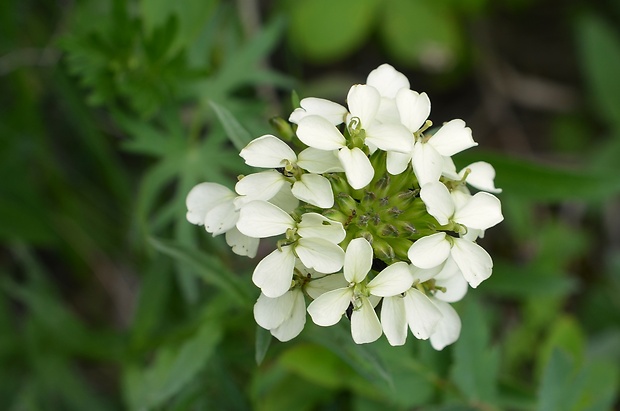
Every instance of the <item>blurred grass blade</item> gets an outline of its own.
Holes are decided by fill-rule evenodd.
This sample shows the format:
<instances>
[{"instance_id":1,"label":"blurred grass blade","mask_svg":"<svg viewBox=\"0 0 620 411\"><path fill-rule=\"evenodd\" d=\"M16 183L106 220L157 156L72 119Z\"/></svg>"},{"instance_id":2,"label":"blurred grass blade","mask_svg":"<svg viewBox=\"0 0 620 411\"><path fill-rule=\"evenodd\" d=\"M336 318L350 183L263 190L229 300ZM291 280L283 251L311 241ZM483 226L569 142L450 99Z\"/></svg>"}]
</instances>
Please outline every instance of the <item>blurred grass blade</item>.
<instances>
[{"instance_id":1,"label":"blurred grass blade","mask_svg":"<svg viewBox=\"0 0 620 411\"><path fill-rule=\"evenodd\" d=\"M150 244L159 251L175 259L180 263L184 263L193 268L195 273L208 283L213 285L225 292L240 306L250 306L253 302L249 294L247 293L234 273L227 269L218 259L206 254L202 251L172 242L151 237L149 240Z\"/></svg>"},{"instance_id":2,"label":"blurred grass blade","mask_svg":"<svg viewBox=\"0 0 620 411\"><path fill-rule=\"evenodd\" d=\"M272 336L270 332L257 325L256 327L256 331L255 356L256 364L260 365L264 359L266 355L272 340Z\"/></svg>"},{"instance_id":3,"label":"blurred grass blade","mask_svg":"<svg viewBox=\"0 0 620 411\"><path fill-rule=\"evenodd\" d=\"M225 130L228 137L238 151L242 149L252 140L252 136L235 118L229 110L213 101L209 101L209 105L212 107Z\"/></svg>"}]
</instances>

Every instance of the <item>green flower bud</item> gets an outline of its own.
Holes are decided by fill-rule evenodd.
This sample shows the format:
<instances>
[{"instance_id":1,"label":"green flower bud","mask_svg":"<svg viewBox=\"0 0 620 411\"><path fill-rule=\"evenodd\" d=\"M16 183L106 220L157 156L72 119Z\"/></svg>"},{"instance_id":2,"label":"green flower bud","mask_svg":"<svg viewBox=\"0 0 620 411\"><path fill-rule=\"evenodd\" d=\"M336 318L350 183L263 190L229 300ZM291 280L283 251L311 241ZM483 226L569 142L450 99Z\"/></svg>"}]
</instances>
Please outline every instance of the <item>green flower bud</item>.
<instances>
[{"instance_id":1,"label":"green flower bud","mask_svg":"<svg viewBox=\"0 0 620 411\"><path fill-rule=\"evenodd\" d=\"M295 135L295 134L290 123L280 117L272 117L269 122L277 134L285 141L291 141Z\"/></svg>"}]
</instances>

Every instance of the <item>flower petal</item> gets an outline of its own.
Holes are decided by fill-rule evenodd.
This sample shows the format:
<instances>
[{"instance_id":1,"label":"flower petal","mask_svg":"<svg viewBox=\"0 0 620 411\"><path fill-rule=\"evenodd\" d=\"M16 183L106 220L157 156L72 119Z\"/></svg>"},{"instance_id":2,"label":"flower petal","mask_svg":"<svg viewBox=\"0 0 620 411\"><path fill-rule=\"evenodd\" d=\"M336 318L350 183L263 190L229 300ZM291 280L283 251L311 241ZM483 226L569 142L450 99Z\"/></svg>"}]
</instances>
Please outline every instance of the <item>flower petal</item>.
<instances>
[{"instance_id":1,"label":"flower petal","mask_svg":"<svg viewBox=\"0 0 620 411\"><path fill-rule=\"evenodd\" d=\"M426 206L428 213L435 217L440 225L447 225L451 219L454 213L454 203L449 191L443 183L438 181L434 182L428 183L421 187L420 196Z\"/></svg>"},{"instance_id":2,"label":"flower petal","mask_svg":"<svg viewBox=\"0 0 620 411\"><path fill-rule=\"evenodd\" d=\"M442 263L432 268L420 268L412 264L410 267L410 269L413 279L413 284L422 283L429 280L439 274L442 270L445 264L446 263Z\"/></svg>"},{"instance_id":3,"label":"flower petal","mask_svg":"<svg viewBox=\"0 0 620 411\"><path fill-rule=\"evenodd\" d=\"M352 288L341 288L327 292L321 295L309 304L307 310L311 317L314 323L320 326L330 326L336 324L341 318L349 306L353 292Z\"/></svg>"},{"instance_id":4,"label":"flower petal","mask_svg":"<svg viewBox=\"0 0 620 411\"><path fill-rule=\"evenodd\" d=\"M290 291L276 298L270 298L261 293L253 309L254 317L257 324L263 328L269 330L279 326L289 317L295 301L295 296L292 291Z\"/></svg>"},{"instance_id":5,"label":"flower petal","mask_svg":"<svg viewBox=\"0 0 620 411\"><path fill-rule=\"evenodd\" d=\"M376 277L367 284L367 287L373 295L383 297L390 297L404 292L412 286L413 282L413 277L408 264L404 262L396 262L383 269Z\"/></svg>"},{"instance_id":6,"label":"flower petal","mask_svg":"<svg viewBox=\"0 0 620 411\"><path fill-rule=\"evenodd\" d=\"M484 192L478 192L461 208L457 209L454 215L453 220L470 228L485 230L497 224L503 220L503 216L501 210L501 201L491 194Z\"/></svg>"},{"instance_id":7,"label":"flower petal","mask_svg":"<svg viewBox=\"0 0 620 411\"><path fill-rule=\"evenodd\" d=\"M430 342L434 349L440 351L445 347L455 342L459 337L461 329L461 321L459 316L452 306L447 303L431 297L431 300L442 314L442 318L437 325L434 331L430 337Z\"/></svg>"},{"instance_id":8,"label":"flower petal","mask_svg":"<svg viewBox=\"0 0 620 411\"><path fill-rule=\"evenodd\" d=\"M284 184L275 196L269 199L268 202L278 207L287 213L291 215L299 205L299 200L292 194L292 190L290 184Z\"/></svg>"},{"instance_id":9,"label":"flower petal","mask_svg":"<svg viewBox=\"0 0 620 411\"><path fill-rule=\"evenodd\" d=\"M455 238L453 248L452 246L451 255L462 274L472 288L476 288L481 282L490 277L492 273L493 262L490 256L482 247L477 244L465 239Z\"/></svg>"},{"instance_id":10,"label":"flower petal","mask_svg":"<svg viewBox=\"0 0 620 411\"><path fill-rule=\"evenodd\" d=\"M347 104L352 117L356 117L360 119L361 124L364 129L372 125L377 114L381 100L381 96L378 91L374 87L367 85L362 85L358 84L352 86L349 91L347 97Z\"/></svg>"},{"instance_id":11,"label":"flower petal","mask_svg":"<svg viewBox=\"0 0 620 411\"><path fill-rule=\"evenodd\" d=\"M352 188L356 189L360 189L368 185L374 176L374 169L368 158L363 151L356 147L352 149L345 147L338 151L338 156L344 169L348 181Z\"/></svg>"},{"instance_id":12,"label":"flower petal","mask_svg":"<svg viewBox=\"0 0 620 411\"><path fill-rule=\"evenodd\" d=\"M407 321L412 333L416 338L426 340L432 335L442 317L442 313L438 309L425 294L414 288L412 288L405 294L404 301Z\"/></svg>"},{"instance_id":13,"label":"flower petal","mask_svg":"<svg viewBox=\"0 0 620 411\"><path fill-rule=\"evenodd\" d=\"M367 128L366 129L366 143L371 143L378 148L384 151L392 151L404 153L406 154L411 152L413 144L413 136L405 127L399 124L374 124Z\"/></svg>"},{"instance_id":14,"label":"flower petal","mask_svg":"<svg viewBox=\"0 0 620 411\"><path fill-rule=\"evenodd\" d=\"M248 203L243 206L239 213L239 219L237 222L237 227L241 233L254 238L263 238L278 235L285 233L287 229L294 227L295 223L291 216L276 206L265 201L257 200Z\"/></svg>"},{"instance_id":15,"label":"flower petal","mask_svg":"<svg viewBox=\"0 0 620 411\"><path fill-rule=\"evenodd\" d=\"M300 236L305 238L314 237L323 239L333 243L338 244L344 240L346 233L341 223L330 219L317 213L304 213L298 226L297 232Z\"/></svg>"},{"instance_id":16,"label":"flower petal","mask_svg":"<svg viewBox=\"0 0 620 411\"><path fill-rule=\"evenodd\" d=\"M295 162L297 157L294 151L284 142L278 138L272 135L265 135L251 141L246 147L242 149L239 155L245 160L245 163L251 166L265 168L275 168L284 166L287 160L291 162Z\"/></svg>"},{"instance_id":17,"label":"flower petal","mask_svg":"<svg viewBox=\"0 0 620 411\"><path fill-rule=\"evenodd\" d=\"M320 278L313 279L306 283L304 289L309 296L313 299L315 299L319 296L327 292L340 288L345 288L348 286L348 282L345 279L343 273L337 273L335 274L330 274Z\"/></svg>"},{"instance_id":18,"label":"flower petal","mask_svg":"<svg viewBox=\"0 0 620 411\"><path fill-rule=\"evenodd\" d=\"M219 204L206 213L204 225L206 230L216 236L226 232L234 227L239 217L238 211L232 206L232 202L225 202Z\"/></svg>"},{"instance_id":19,"label":"flower petal","mask_svg":"<svg viewBox=\"0 0 620 411\"><path fill-rule=\"evenodd\" d=\"M362 238L355 238L348 244L344 259L344 275L346 280L351 283L359 283L365 279L372 265L373 252L372 247L366 239Z\"/></svg>"},{"instance_id":20,"label":"flower petal","mask_svg":"<svg viewBox=\"0 0 620 411\"><path fill-rule=\"evenodd\" d=\"M429 140L428 144L432 145L442 156L451 156L464 150L472 147L478 145L472 138L472 132L470 128L466 126L464 121L460 119L455 119L443 125Z\"/></svg>"},{"instance_id":21,"label":"flower petal","mask_svg":"<svg viewBox=\"0 0 620 411\"><path fill-rule=\"evenodd\" d=\"M236 204L243 203L253 200L269 200L275 196L281 189L283 185L288 183L284 176L280 173L274 170L270 170L251 174L245 176L239 180L235 186L235 191L239 194L243 196L243 200L237 202Z\"/></svg>"},{"instance_id":22,"label":"flower petal","mask_svg":"<svg viewBox=\"0 0 620 411\"><path fill-rule=\"evenodd\" d=\"M470 173L467 177L466 182L477 189L493 193L501 193L503 189L495 187L494 182L496 172L492 165L483 161L479 161L471 164L463 168L459 174L460 178L464 176L465 172L469 169Z\"/></svg>"},{"instance_id":23,"label":"flower petal","mask_svg":"<svg viewBox=\"0 0 620 411\"><path fill-rule=\"evenodd\" d=\"M297 241L297 245L295 251L300 259L307 268L312 268L321 273L333 273L341 269L343 265L344 255L344 251L337 245L324 239L318 238L302 238Z\"/></svg>"},{"instance_id":24,"label":"flower petal","mask_svg":"<svg viewBox=\"0 0 620 411\"><path fill-rule=\"evenodd\" d=\"M367 78L367 84L377 89L381 96L392 99L396 96L398 91L403 88L409 89L410 85L409 81L405 75L399 72L392 66L388 64L383 64L370 72Z\"/></svg>"},{"instance_id":25,"label":"flower petal","mask_svg":"<svg viewBox=\"0 0 620 411\"><path fill-rule=\"evenodd\" d=\"M330 182L323 176L316 174L303 174L300 179L293 184L292 189L293 195L300 200L324 209L331 208L334 203L334 198L332 188Z\"/></svg>"},{"instance_id":26,"label":"flower petal","mask_svg":"<svg viewBox=\"0 0 620 411\"><path fill-rule=\"evenodd\" d=\"M467 292L469 287L467 282L461 273L453 258L449 257L444 265L442 270L434 277L436 286L445 287L445 291L439 291L434 294L434 298L450 303L459 301L464 297Z\"/></svg>"},{"instance_id":27,"label":"flower petal","mask_svg":"<svg viewBox=\"0 0 620 411\"><path fill-rule=\"evenodd\" d=\"M324 118L316 115L309 115L300 120L297 130L297 136L307 146L322 150L336 150L346 145L346 141L344 137L336 127Z\"/></svg>"},{"instance_id":28,"label":"flower petal","mask_svg":"<svg viewBox=\"0 0 620 411\"><path fill-rule=\"evenodd\" d=\"M400 89L396 96L396 103L400 117L401 123L412 133L417 132L424 124L430 113L431 107L430 99L428 97L426 93L420 93L407 89Z\"/></svg>"},{"instance_id":29,"label":"flower petal","mask_svg":"<svg viewBox=\"0 0 620 411\"><path fill-rule=\"evenodd\" d=\"M306 306L303 294L298 288L290 291L295 297L293 306L290 312L290 316L279 326L271 329L271 334L279 340L279 341L284 342L291 340L301 333L305 325L306 319Z\"/></svg>"},{"instance_id":30,"label":"flower petal","mask_svg":"<svg viewBox=\"0 0 620 411\"><path fill-rule=\"evenodd\" d=\"M366 296L360 296L361 305L358 309L354 309L351 315L351 333L354 341L358 344L370 343L375 341L382 335L382 328L373 306Z\"/></svg>"},{"instance_id":31,"label":"flower petal","mask_svg":"<svg viewBox=\"0 0 620 411\"><path fill-rule=\"evenodd\" d=\"M408 324L406 318L404 299L402 296L398 295L397 296L384 298L381 309L381 322L383 330L391 346L396 346L404 345L406 341Z\"/></svg>"},{"instance_id":32,"label":"flower petal","mask_svg":"<svg viewBox=\"0 0 620 411\"><path fill-rule=\"evenodd\" d=\"M190 223L198 225L203 225L207 212L217 205L223 202L230 201L235 198L235 193L225 186L215 183L206 182L196 185L191 189L186 198L187 213L186 218Z\"/></svg>"},{"instance_id":33,"label":"flower petal","mask_svg":"<svg viewBox=\"0 0 620 411\"><path fill-rule=\"evenodd\" d=\"M450 254L450 243L447 241L445 232L441 232L417 239L408 250L408 256L413 265L420 268L429 269L437 266L441 264L447 259Z\"/></svg>"},{"instance_id":34,"label":"flower petal","mask_svg":"<svg viewBox=\"0 0 620 411\"><path fill-rule=\"evenodd\" d=\"M437 182L440 178L443 165L443 158L429 143L415 142L412 153L412 163L414 172L420 186L433 182Z\"/></svg>"},{"instance_id":35,"label":"flower petal","mask_svg":"<svg viewBox=\"0 0 620 411\"><path fill-rule=\"evenodd\" d=\"M236 227L232 227L231 229L226 232L225 237L227 243L235 254L252 258L256 256L257 251L260 240L256 238L246 236L240 232Z\"/></svg>"},{"instance_id":36,"label":"flower petal","mask_svg":"<svg viewBox=\"0 0 620 411\"><path fill-rule=\"evenodd\" d=\"M303 169L312 173L316 173L318 174L330 172L343 172L344 170L337 155L337 151L330 151L320 150L312 147L308 147L301 152L298 157L297 165Z\"/></svg>"},{"instance_id":37,"label":"flower petal","mask_svg":"<svg viewBox=\"0 0 620 411\"><path fill-rule=\"evenodd\" d=\"M254 283L267 297L274 298L281 296L289 290L292 283L293 271L295 263L295 256L293 253L292 246L285 246L275 250L258 263L253 273L252 279Z\"/></svg>"},{"instance_id":38,"label":"flower petal","mask_svg":"<svg viewBox=\"0 0 620 411\"><path fill-rule=\"evenodd\" d=\"M407 169L408 165L411 160L411 153L401 153L393 151L387 152L387 169L390 174L395 175L399 175Z\"/></svg>"},{"instance_id":39,"label":"flower petal","mask_svg":"<svg viewBox=\"0 0 620 411\"><path fill-rule=\"evenodd\" d=\"M348 112L347 108L339 104L326 99L310 97L301 100L300 103L301 109L295 109L289 118L290 122L298 124L301 119L309 115L317 115L326 118L331 123L336 126L337 125L342 124Z\"/></svg>"}]
</instances>

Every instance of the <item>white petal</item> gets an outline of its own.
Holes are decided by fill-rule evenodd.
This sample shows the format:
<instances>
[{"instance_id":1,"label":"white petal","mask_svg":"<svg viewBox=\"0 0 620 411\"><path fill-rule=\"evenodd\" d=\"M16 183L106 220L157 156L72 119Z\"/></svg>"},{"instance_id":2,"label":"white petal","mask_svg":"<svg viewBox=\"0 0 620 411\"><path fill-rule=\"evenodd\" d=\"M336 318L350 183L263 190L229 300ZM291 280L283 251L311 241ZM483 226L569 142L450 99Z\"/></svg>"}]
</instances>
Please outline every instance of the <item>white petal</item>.
<instances>
[{"instance_id":1,"label":"white petal","mask_svg":"<svg viewBox=\"0 0 620 411\"><path fill-rule=\"evenodd\" d=\"M464 150L477 145L477 144L473 139L471 129L465 125L464 121L459 119L455 119L443 125L429 140L428 144L432 145L442 156L451 156Z\"/></svg>"},{"instance_id":2,"label":"white petal","mask_svg":"<svg viewBox=\"0 0 620 411\"><path fill-rule=\"evenodd\" d=\"M378 111L381 100L381 96L377 90L371 86L358 84L351 87L347 96L347 103L352 117L357 117L361 122L362 128L367 128L373 123Z\"/></svg>"},{"instance_id":3,"label":"white petal","mask_svg":"<svg viewBox=\"0 0 620 411\"><path fill-rule=\"evenodd\" d=\"M297 131L298 138L305 144L310 147L323 150L336 150L346 145L346 141L344 137L336 127L323 117L313 115L309 115L300 120Z\"/></svg>"},{"instance_id":4,"label":"white petal","mask_svg":"<svg viewBox=\"0 0 620 411\"><path fill-rule=\"evenodd\" d=\"M420 268L412 264L410 267L411 274L413 279L413 284L422 283L429 280L439 274L442 270L445 264L443 263L431 268Z\"/></svg>"},{"instance_id":5,"label":"white petal","mask_svg":"<svg viewBox=\"0 0 620 411\"><path fill-rule=\"evenodd\" d=\"M236 227L232 227L231 229L226 232L225 237L227 244L231 247L233 252L238 255L245 256L252 258L256 257L257 250L260 240L256 238L246 236L240 232Z\"/></svg>"},{"instance_id":6,"label":"white petal","mask_svg":"<svg viewBox=\"0 0 620 411\"><path fill-rule=\"evenodd\" d=\"M307 282L304 289L309 296L313 299L317 298L321 295L327 292L340 288L345 288L348 286L348 282L345 279L343 273L335 273L337 274L326 275L323 277L310 280L312 281Z\"/></svg>"},{"instance_id":7,"label":"white petal","mask_svg":"<svg viewBox=\"0 0 620 411\"><path fill-rule=\"evenodd\" d=\"M383 64L378 67L369 73L367 80L367 84L372 86L377 89L382 96L390 98L394 98L399 90L403 88L409 89L410 85L409 81L406 76L399 72L392 66L388 64Z\"/></svg>"},{"instance_id":8,"label":"white petal","mask_svg":"<svg viewBox=\"0 0 620 411\"><path fill-rule=\"evenodd\" d=\"M398 175L405 171L408 165L411 160L411 153L402 153L391 151L387 153L387 169L390 174L394 175Z\"/></svg>"},{"instance_id":9,"label":"white petal","mask_svg":"<svg viewBox=\"0 0 620 411\"><path fill-rule=\"evenodd\" d=\"M239 155L244 159L246 164L256 167L269 168L275 168L284 166L287 159L294 163L297 157L294 151L284 142L278 138L272 135L265 135L251 141L246 147L242 149Z\"/></svg>"},{"instance_id":10,"label":"white petal","mask_svg":"<svg viewBox=\"0 0 620 411\"><path fill-rule=\"evenodd\" d=\"M331 208L334 203L334 198L332 188L330 182L323 176L316 174L303 174L300 179L293 184L292 191L293 195L300 200L324 209Z\"/></svg>"},{"instance_id":11,"label":"white petal","mask_svg":"<svg viewBox=\"0 0 620 411\"><path fill-rule=\"evenodd\" d=\"M295 301L295 296L292 291L290 291L276 298L269 298L262 293L255 304L253 310L255 320L258 325L268 330L275 328L282 324L290 315Z\"/></svg>"},{"instance_id":12,"label":"white petal","mask_svg":"<svg viewBox=\"0 0 620 411\"><path fill-rule=\"evenodd\" d=\"M401 123L412 133L414 133L420 129L430 114L431 106L430 100L426 93L420 93L407 89L400 89L396 96L396 103L400 117Z\"/></svg>"},{"instance_id":13,"label":"white petal","mask_svg":"<svg viewBox=\"0 0 620 411\"><path fill-rule=\"evenodd\" d=\"M271 334L280 341L283 342L289 341L299 335L303 329L306 321L306 307L303 294L298 288L289 292L295 295L294 304L290 311L290 315L282 324L275 328L271 329Z\"/></svg>"},{"instance_id":14,"label":"white petal","mask_svg":"<svg viewBox=\"0 0 620 411\"><path fill-rule=\"evenodd\" d=\"M378 148L384 151L394 151L404 153L411 153L413 142L413 136L405 127L399 124L376 124L366 128L366 143L371 143Z\"/></svg>"},{"instance_id":15,"label":"white petal","mask_svg":"<svg viewBox=\"0 0 620 411\"><path fill-rule=\"evenodd\" d=\"M354 239L348 244L344 260L344 274L346 281L354 283L360 283L366 277L372 266L373 252L372 247L366 239L361 238Z\"/></svg>"},{"instance_id":16,"label":"white petal","mask_svg":"<svg viewBox=\"0 0 620 411\"><path fill-rule=\"evenodd\" d=\"M489 254L479 245L468 240L455 238L453 248L452 246L451 255L464 277L472 288L476 288L481 282L490 277L492 270L493 263Z\"/></svg>"},{"instance_id":17,"label":"white petal","mask_svg":"<svg viewBox=\"0 0 620 411\"><path fill-rule=\"evenodd\" d=\"M232 202L225 202L219 204L206 213L205 222L205 229L215 236L226 232L234 227L239 217L238 211L233 207Z\"/></svg>"},{"instance_id":18,"label":"white petal","mask_svg":"<svg viewBox=\"0 0 620 411\"><path fill-rule=\"evenodd\" d=\"M442 314L426 295L413 287L405 294L404 301L407 321L412 333L416 338L425 340L429 338L435 330L439 322L442 318Z\"/></svg>"},{"instance_id":19,"label":"white petal","mask_svg":"<svg viewBox=\"0 0 620 411\"><path fill-rule=\"evenodd\" d=\"M338 125L342 123L349 111L344 106L326 99L310 97L309 98L305 98L300 101L300 105L303 109L296 109L289 118L290 122L298 124L302 118L308 115L318 115L325 118L334 125Z\"/></svg>"},{"instance_id":20,"label":"white petal","mask_svg":"<svg viewBox=\"0 0 620 411\"><path fill-rule=\"evenodd\" d=\"M338 322L349 306L353 292L352 288L340 288L323 294L310 303L307 309L314 323L320 326L330 326L335 324Z\"/></svg>"},{"instance_id":21,"label":"white petal","mask_svg":"<svg viewBox=\"0 0 620 411\"><path fill-rule=\"evenodd\" d=\"M413 283L413 278L408 264L404 262L396 262L383 269L375 278L368 283L367 287L373 295L383 297L390 297L404 292L410 288Z\"/></svg>"},{"instance_id":22,"label":"white petal","mask_svg":"<svg viewBox=\"0 0 620 411\"><path fill-rule=\"evenodd\" d=\"M447 156L444 156L443 158L442 175L452 180L453 180L457 181L461 179L461 176L457 173L455 164L451 157Z\"/></svg>"},{"instance_id":23,"label":"white petal","mask_svg":"<svg viewBox=\"0 0 620 411\"><path fill-rule=\"evenodd\" d=\"M252 279L254 283L267 297L276 298L287 292L290 288L292 283L293 271L295 263L295 257L292 251L292 246L285 246L280 249L275 250L260 261L256 267L253 273Z\"/></svg>"},{"instance_id":24,"label":"white petal","mask_svg":"<svg viewBox=\"0 0 620 411\"><path fill-rule=\"evenodd\" d=\"M455 342L459 337L461 329L461 321L459 315L450 304L433 298L430 298L439 310L443 317L439 322L433 333L430 337L431 344L435 350L441 351L445 347Z\"/></svg>"},{"instance_id":25,"label":"white petal","mask_svg":"<svg viewBox=\"0 0 620 411\"><path fill-rule=\"evenodd\" d=\"M383 299L383 303L381 309L381 323L384 332L391 346L399 346L405 344L407 335L407 324L404 300L403 296L396 296L392 297L387 297Z\"/></svg>"},{"instance_id":26,"label":"white petal","mask_svg":"<svg viewBox=\"0 0 620 411\"><path fill-rule=\"evenodd\" d=\"M363 151L356 147L352 149L345 147L338 151L338 156L345 171L348 181L352 188L356 189L360 189L368 185L374 176L374 169L368 158Z\"/></svg>"},{"instance_id":27,"label":"white petal","mask_svg":"<svg viewBox=\"0 0 620 411\"><path fill-rule=\"evenodd\" d=\"M446 288L446 291L437 291L434 295L435 298L447 302L456 302L461 300L466 294L468 290L468 284L455 262L453 258L449 257L446 261L441 272L434 277L436 285Z\"/></svg>"},{"instance_id":28,"label":"white petal","mask_svg":"<svg viewBox=\"0 0 620 411\"><path fill-rule=\"evenodd\" d=\"M297 233L302 237L306 238L310 237L314 237L323 239L333 243L338 244L344 240L346 233L341 223L328 219L328 218L317 213L304 213L299 224Z\"/></svg>"},{"instance_id":29,"label":"white petal","mask_svg":"<svg viewBox=\"0 0 620 411\"><path fill-rule=\"evenodd\" d=\"M420 186L433 182L437 182L440 177L443 164L443 158L429 143L416 142L413 148L412 155L412 163L415 174Z\"/></svg>"},{"instance_id":30,"label":"white petal","mask_svg":"<svg viewBox=\"0 0 620 411\"><path fill-rule=\"evenodd\" d=\"M284 184L276 195L267 201L278 207L287 213L291 215L299 205L299 200L292 194L292 190L290 184Z\"/></svg>"},{"instance_id":31,"label":"white petal","mask_svg":"<svg viewBox=\"0 0 620 411\"><path fill-rule=\"evenodd\" d=\"M372 304L370 302L366 296L360 296L361 306L353 311L351 315L351 331L353 339L357 344L362 344L376 341L382 335L382 330L381 325Z\"/></svg>"},{"instance_id":32,"label":"white petal","mask_svg":"<svg viewBox=\"0 0 620 411\"><path fill-rule=\"evenodd\" d=\"M243 203L253 200L269 200L277 194L285 184L289 184L282 174L274 170L269 170L244 176L235 186L235 191L242 196L246 196L242 202ZM239 206L239 202L236 202L237 206Z\"/></svg>"},{"instance_id":33,"label":"white petal","mask_svg":"<svg viewBox=\"0 0 620 411\"><path fill-rule=\"evenodd\" d=\"M428 183L421 187L420 196L424 203L429 214L436 218L439 224L446 225L452 217L454 213L454 203L449 191L443 183L437 181L437 182Z\"/></svg>"},{"instance_id":34,"label":"white petal","mask_svg":"<svg viewBox=\"0 0 620 411\"><path fill-rule=\"evenodd\" d=\"M381 97L379 109L375 118L375 122L396 124L400 123L400 118L396 104L395 99L385 97Z\"/></svg>"},{"instance_id":35,"label":"white petal","mask_svg":"<svg viewBox=\"0 0 620 411\"><path fill-rule=\"evenodd\" d=\"M321 273L334 273L342 268L344 259L344 251L337 245L324 239L316 238L302 238L297 241L297 245L295 251L300 259L307 268L312 268Z\"/></svg>"},{"instance_id":36,"label":"white petal","mask_svg":"<svg viewBox=\"0 0 620 411\"><path fill-rule=\"evenodd\" d=\"M206 213L214 207L219 204L226 201L231 201L235 197L235 193L226 187L216 183L205 182L197 185L191 189L186 198L186 205L188 210L186 216L188 221L193 224L199 225L203 225L206 217Z\"/></svg>"},{"instance_id":37,"label":"white petal","mask_svg":"<svg viewBox=\"0 0 620 411\"><path fill-rule=\"evenodd\" d=\"M241 233L256 238L263 238L277 235L285 233L287 229L294 227L295 223L291 216L276 206L265 201L256 200L248 203L241 208L237 227Z\"/></svg>"},{"instance_id":38,"label":"white petal","mask_svg":"<svg viewBox=\"0 0 620 411\"><path fill-rule=\"evenodd\" d=\"M461 208L456 210L454 214L453 220L470 228L485 230L497 224L503 220L503 216L501 212L501 202L494 195L484 192L478 192Z\"/></svg>"},{"instance_id":39,"label":"white petal","mask_svg":"<svg viewBox=\"0 0 620 411\"><path fill-rule=\"evenodd\" d=\"M318 174L330 172L343 172L344 170L337 155L337 151L329 151L321 150L311 147L305 149L299 154L297 164L298 166L307 171Z\"/></svg>"},{"instance_id":40,"label":"white petal","mask_svg":"<svg viewBox=\"0 0 620 411\"><path fill-rule=\"evenodd\" d=\"M420 268L427 269L439 266L441 264L447 259L450 254L450 244L446 238L446 234L444 232L440 232L419 239L415 241L408 251L408 256L412 264Z\"/></svg>"},{"instance_id":41,"label":"white petal","mask_svg":"<svg viewBox=\"0 0 620 411\"><path fill-rule=\"evenodd\" d=\"M482 161L471 164L463 168L459 174L460 178L464 175L466 170L468 169L471 171L467 177L466 182L477 189L493 193L501 193L502 189L495 187L494 182L495 174L496 176L495 170L491 164Z\"/></svg>"}]
</instances>

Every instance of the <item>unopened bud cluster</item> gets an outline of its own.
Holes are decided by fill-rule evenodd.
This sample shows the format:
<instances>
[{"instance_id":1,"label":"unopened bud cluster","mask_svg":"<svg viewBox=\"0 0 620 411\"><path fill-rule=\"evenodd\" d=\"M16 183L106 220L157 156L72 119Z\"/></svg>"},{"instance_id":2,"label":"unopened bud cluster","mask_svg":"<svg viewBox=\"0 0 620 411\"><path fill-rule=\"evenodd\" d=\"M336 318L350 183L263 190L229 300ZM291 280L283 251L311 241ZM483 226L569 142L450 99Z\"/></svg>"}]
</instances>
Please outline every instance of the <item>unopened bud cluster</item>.
<instances>
[{"instance_id":1,"label":"unopened bud cluster","mask_svg":"<svg viewBox=\"0 0 620 411\"><path fill-rule=\"evenodd\" d=\"M462 120L451 120L430 134L430 102L427 95L410 90L409 80L391 66L385 64L370 72L366 84L352 86L347 97L347 107L321 98L304 98L286 121L279 119L272 122L281 138L267 134L250 142L240 153L246 164L266 170L241 177L233 190L215 183L202 183L193 188L187 197L187 219L215 235L225 234L226 240L236 254L255 257L260 238L277 237L276 248L257 264L251 280L262 290L253 310L257 323L282 341L289 341L303 330L307 315L319 326L333 326L345 316L349 318L353 340L357 343L370 343L384 334L391 345L404 345L409 329L416 338L430 340L433 347L439 350L458 339L461 326L459 316L450 304L463 298L469 286L476 287L492 273L492 258L476 242L486 230L502 221L501 203L493 194L502 191L494 187L495 170L485 162L472 163L458 173L450 156L476 145L470 130ZM478 190L472 196L468 185Z\"/></svg>"}]
</instances>

